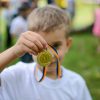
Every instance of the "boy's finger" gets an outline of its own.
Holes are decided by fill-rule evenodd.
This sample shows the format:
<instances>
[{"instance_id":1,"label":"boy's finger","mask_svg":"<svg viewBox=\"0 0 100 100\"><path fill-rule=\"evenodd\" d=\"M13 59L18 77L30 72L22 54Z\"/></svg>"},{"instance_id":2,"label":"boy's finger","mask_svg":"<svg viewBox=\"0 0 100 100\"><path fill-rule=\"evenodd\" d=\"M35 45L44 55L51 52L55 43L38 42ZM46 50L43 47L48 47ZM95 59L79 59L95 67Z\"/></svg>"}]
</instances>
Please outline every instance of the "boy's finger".
<instances>
[{"instance_id":1,"label":"boy's finger","mask_svg":"<svg viewBox=\"0 0 100 100\"><path fill-rule=\"evenodd\" d=\"M47 42L40 36L39 35L39 40L45 49L46 47L47 49Z\"/></svg>"},{"instance_id":2,"label":"boy's finger","mask_svg":"<svg viewBox=\"0 0 100 100\"><path fill-rule=\"evenodd\" d=\"M28 47L26 46L28 45L24 45L24 50L30 54L37 55L37 53L33 51L33 50Z\"/></svg>"},{"instance_id":3,"label":"boy's finger","mask_svg":"<svg viewBox=\"0 0 100 100\"><path fill-rule=\"evenodd\" d=\"M39 51L38 47L32 42L26 39L23 39L23 44L32 50L32 51L37 52Z\"/></svg>"},{"instance_id":4,"label":"boy's finger","mask_svg":"<svg viewBox=\"0 0 100 100\"><path fill-rule=\"evenodd\" d=\"M44 49L44 48L41 42L40 41L36 41L35 44L38 48L40 51Z\"/></svg>"},{"instance_id":5,"label":"boy's finger","mask_svg":"<svg viewBox=\"0 0 100 100\"><path fill-rule=\"evenodd\" d=\"M40 41L44 48L45 47L47 46L47 43L42 36L36 33L32 32L29 31L30 39L33 40L34 43L33 37L35 37Z\"/></svg>"},{"instance_id":6,"label":"boy's finger","mask_svg":"<svg viewBox=\"0 0 100 100\"><path fill-rule=\"evenodd\" d=\"M37 35L37 37L34 33L34 37L29 34L28 33L27 37L24 38L26 38L30 41L37 45L38 49L41 50L44 48L44 44L45 44L43 40L42 40L40 36Z\"/></svg>"},{"instance_id":7,"label":"boy's finger","mask_svg":"<svg viewBox=\"0 0 100 100\"><path fill-rule=\"evenodd\" d=\"M26 40L30 41L31 43L27 45L30 45L30 46L33 45L32 48L35 47L37 52L38 51L39 52L44 49L44 45L40 41L39 38L35 39L31 35L27 34L27 37L25 35L24 37ZM33 43L33 44L32 44Z\"/></svg>"}]
</instances>

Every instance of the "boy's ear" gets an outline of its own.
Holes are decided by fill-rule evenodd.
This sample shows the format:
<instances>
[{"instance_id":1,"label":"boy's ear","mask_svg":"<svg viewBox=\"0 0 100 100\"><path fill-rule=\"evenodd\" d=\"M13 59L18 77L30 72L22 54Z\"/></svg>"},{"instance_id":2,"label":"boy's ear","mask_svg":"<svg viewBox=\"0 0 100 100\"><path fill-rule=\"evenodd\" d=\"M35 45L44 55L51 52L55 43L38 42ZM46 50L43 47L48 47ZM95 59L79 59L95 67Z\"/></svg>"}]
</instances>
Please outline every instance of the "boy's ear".
<instances>
[{"instance_id":1,"label":"boy's ear","mask_svg":"<svg viewBox=\"0 0 100 100\"><path fill-rule=\"evenodd\" d=\"M72 38L70 37L68 37L66 41L66 45L68 49L71 47L72 43Z\"/></svg>"}]
</instances>

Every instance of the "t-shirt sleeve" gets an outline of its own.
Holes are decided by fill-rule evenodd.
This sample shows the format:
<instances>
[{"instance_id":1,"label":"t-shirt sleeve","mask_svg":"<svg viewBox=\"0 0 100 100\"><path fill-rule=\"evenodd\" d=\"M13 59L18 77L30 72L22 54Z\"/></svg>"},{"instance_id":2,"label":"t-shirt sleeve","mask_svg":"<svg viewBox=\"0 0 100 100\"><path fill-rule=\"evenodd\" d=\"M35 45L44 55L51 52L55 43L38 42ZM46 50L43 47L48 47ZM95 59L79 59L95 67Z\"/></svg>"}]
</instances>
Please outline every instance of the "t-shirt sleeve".
<instances>
[{"instance_id":1,"label":"t-shirt sleeve","mask_svg":"<svg viewBox=\"0 0 100 100\"><path fill-rule=\"evenodd\" d=\"M92 100L92 98L86 85L84 85L82 92L80 96L80 100Z\"/></svg>"},{"instance_id":2,"label":"t-shirt sleeve","mask_svg":"<svg viewBox=\"0 0 100 100\"><path fill-rule=\"evenodd\" d=\"M77 100L92 100L92 98L86 84L85 80L82 78L79 82L79 84L77 84L77 89L78 91L77 96Z\"/></svg>"}]
</instances>

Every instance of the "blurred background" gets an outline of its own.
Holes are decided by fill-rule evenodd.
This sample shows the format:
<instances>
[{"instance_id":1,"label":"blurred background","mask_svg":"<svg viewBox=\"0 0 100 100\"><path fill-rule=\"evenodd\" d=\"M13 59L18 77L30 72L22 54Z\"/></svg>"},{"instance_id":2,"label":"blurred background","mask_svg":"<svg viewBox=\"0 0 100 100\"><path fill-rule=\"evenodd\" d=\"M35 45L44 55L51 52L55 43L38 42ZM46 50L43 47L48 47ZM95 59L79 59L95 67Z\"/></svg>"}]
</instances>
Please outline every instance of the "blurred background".
<instances>
[{"instance_id":1,"label":"blurred background","mask_svg":"<svg viewBox=\"0 0 100 100\"><path fill-rule=\"evenodd\" d=\"M48 4L56 5L63 9L63 10L68 11L71 19L72 20L71 25L71 31L70 35L71 35L73 39L73 43L71 48L68 54L65 55L65 58L63 64L67 68L72 70L80 74L86 81L88 87L93 98L93 100L99 100L100 98L100 0L0 0L0 52L1 52L12 46L16 41L16 40L22 32L24 32L28 30L27 27L27 17L31 11L37 7L42 7L47 5ZM12 64L13 64L20 60L25 62L28 63L32 61L32 59L29 54L28 56L27 54L23 57L20 58L22 59L17 59L17 60L11 63Z\"/></svg>"}]
</instances>

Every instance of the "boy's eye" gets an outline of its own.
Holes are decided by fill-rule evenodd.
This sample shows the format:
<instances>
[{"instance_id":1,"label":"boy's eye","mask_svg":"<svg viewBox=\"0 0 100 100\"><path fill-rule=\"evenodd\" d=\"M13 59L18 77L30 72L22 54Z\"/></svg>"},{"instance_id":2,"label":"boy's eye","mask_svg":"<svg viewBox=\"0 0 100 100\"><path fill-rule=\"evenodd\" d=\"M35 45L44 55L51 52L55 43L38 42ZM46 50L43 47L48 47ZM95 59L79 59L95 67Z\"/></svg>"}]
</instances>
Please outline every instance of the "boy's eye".
<instances>
[{"instance_id":1,"label":"boy's eye","mask_svg":"<svg viewBox=\"0 0 100 100\"><path fill-rule=\"evenodd\" d=\"M53 44L52 46L56 49L58 49L60 46L60 44Z\"/></svg>"}]
</instances>

